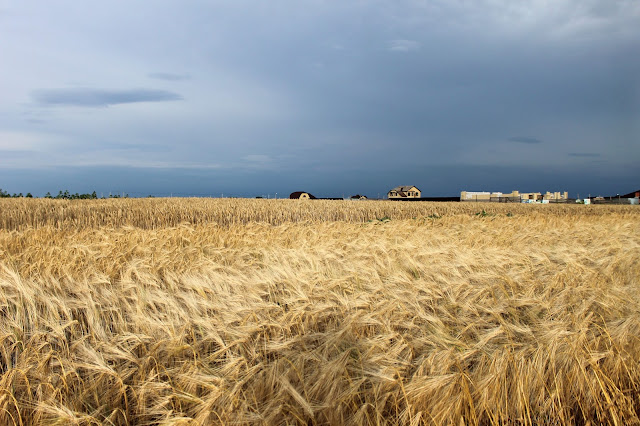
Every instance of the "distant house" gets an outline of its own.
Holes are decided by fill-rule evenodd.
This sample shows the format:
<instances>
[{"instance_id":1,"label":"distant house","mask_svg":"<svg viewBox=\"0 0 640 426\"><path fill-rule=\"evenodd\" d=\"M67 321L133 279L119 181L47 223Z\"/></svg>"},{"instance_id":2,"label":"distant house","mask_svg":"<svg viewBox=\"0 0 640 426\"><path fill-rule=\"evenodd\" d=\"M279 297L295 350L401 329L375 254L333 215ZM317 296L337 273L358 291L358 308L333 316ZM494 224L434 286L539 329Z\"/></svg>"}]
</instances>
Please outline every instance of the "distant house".
<instances>
[{"instance_id":1,"label":"distant house","mask_svg":"<svg viewBox=\"0 0 640 426\"><path fill-rule=\"evenodd\" d=\"M421 191L417 187L413 186L399 186L392 189L388 192L388 198L391 199L421 198Z\"/></svg>"},{"instance_id":2,"label":"distant house","mask_svg":"<svg viewBox=\"0 0 640 426\"><path fill-rule=\"evenodd\" d=\"M291 193L289 198L292 199L316 199L316 197L309 193L301 191L298 191Z\"/></svg>"},{"instance_id":3,"label":"distant house","mask_svg":"<svg viewBox=\"0 0 640 426\"><path fill-rule=\"evenodd\" d=\"M543 195L543 200L556 201L568 201L568 192L566 191L562 192L554 192L552 193L548 191Z\"/></svg>"},{"instance_id":4,"label":"distant house","mask_svg":"<svg viewBox=\"0 0 640 426\"><path fill-rule=\"evenodd\" d=\"M355 200L365 200L368 198L364 195L357 194L352 196L351 195L350 199Z\"/></svg>"},{"instance_id":5,"label":"distant house","mask_svg":"<svg viewBox=\"0 0 640 426\"><path fill-rule=\"evenodd\" d=\"M523 193L515 190L510 193L494 192L480 192L462 191L460 197L460 201L489 202L523 202L527 203L536 202L566 202L568 199L568 192L554 192L552 193L548 191L544 194L539 192Z\"/></svg>"}]
</instances>

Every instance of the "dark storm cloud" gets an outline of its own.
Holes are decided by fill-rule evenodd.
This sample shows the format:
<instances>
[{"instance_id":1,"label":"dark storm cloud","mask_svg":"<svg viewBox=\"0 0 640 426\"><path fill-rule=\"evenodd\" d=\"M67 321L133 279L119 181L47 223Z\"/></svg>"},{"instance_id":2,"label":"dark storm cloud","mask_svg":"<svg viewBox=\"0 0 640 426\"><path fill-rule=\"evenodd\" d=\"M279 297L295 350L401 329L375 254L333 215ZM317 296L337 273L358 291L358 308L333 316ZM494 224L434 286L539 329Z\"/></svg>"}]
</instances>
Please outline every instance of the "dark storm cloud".
<instances>
[{"instance_id":1,"label":"dark storm cloud","mask_svg":"<svg viewBox=\"0 0 640 426\"><path fill-rule=\"evenodd\" d=\"M524 192L553 190L570 191L570 196L575 197L579 194L594 194L625 193L634 185L627 182L637 181L637 174L629 168L621 168L613 172L605 168L593 167L588 175L578 175L564 167L552 168L497 166L460 166L434 166L425 171L414 170L404 171L396 167L377 170L375 175L368 175L357 169L341 175L321 171L301 170L295 173L295 179L279 171L251 171L243 172L224 170L163 168L111 167L98 166L86 167L56 167L33 169L0 169L0 181L3 189L12 192L30 192L37 196L42 196L48 191L54 193L61 189L82 193L94 191L105 196L111 193L125 193L135 197L144 197L148 195L165 196L252 196L278 193L279 198L297 190L305 190L322 197L338 197L362 193L372 197L384 196L388 190L399 184L408 183L417 185L426 196L458 196L461 190L478 191L508 191L518 189Z\"/></svg>"},{"instance_id":2,"label":"dark storm cloud","mask_svg":"<svg viewBox=\"0 0 640 426\"><path fill-rule=\"evenodd\" d=\"M112 105L143 102L157 102L183 100L182 96L173 92L163 90L149 89L113 90L86 88L73 88L69 89L45 89L37 90L32 93L32 98L40 104L50 106L71 106L94 107L106 107Z\"/></svg>"},{"instance_id":3,"label":"dark storm cloud","mask_svg":"<svg viewBox=\"0 0 640 426\"><path fill-rule=\"evenodd\" d=\"M1 26L3 61L11 65L0 83L0 143L12 148L25 139L44 153L38 165L46 168L56 161L67 170L68 165L87 166L87 179L93 178L94 163L146 167L150 169L107 170L90 182L80 173L67 181L62 171L43 183L59 178L59 186L77 182L107 190L257 194L307 189L320 196L385 192L394 185L414 183L428 195L454 196L460 189L594 191L616 180L638 181L637 168L631 166L640 153L637 140L640 2L606 0L447 2L442 0L380 0L375 2L162 2L161 8L149 0L118 4L62 1L68 8L15 2L15 9L23 9L23 31ZM24 100L24 89L77 87L32 92L33 119L47 122L11 122L11 111ZM129 103L189 99L170 112L156 104L138 104L138 108L111 108L100 115L61 106L100 107ZM227 164L222 170L204 168L201 176L189 177L200 164ZM123 86L174 90L179 85L179 94L162 90L103 90ZM12 166L36 167L33 158L12 161ZM73 16L82 16L86 24L79 33ZM552 163L559 171L551 180L546 168ZM27 11L40 10L40 21Z\"/></svg>"},{"instance_id":4,"label":"dark storm cloud","mask_svg":"<svg viewBox=\"0 0 640 426\"><path fill-rule=\"evenodd\" d=\"M601 157L601 154L595 153L569 153L568 156L573 157L593 158L596 158Z\"/></svg>"},{"instance_id":5,"label":"dark storm cloud","mask_svg":"<svg viewBox=\"0 0 640 426\"><path fill-rule=\"evenodd\" d=\"M148 74L148 77L155 79L170 81L179 81L188 80L191 78L190 75L186 74L180 74L161 72L154 72L156 73L152 73Z\"/></svg>"},{"instance_id":6,"label":"dark storm cloud","mask_svg":"<svg viewBox=\"0 0 640 426\"><path fill-rule=\"evenodd\" d=\"M538 139L529 137L512 137L508 138L508 141L513 142L529 144L538 144L542 143L542 141Z\"/></svg>"}]
</instances>

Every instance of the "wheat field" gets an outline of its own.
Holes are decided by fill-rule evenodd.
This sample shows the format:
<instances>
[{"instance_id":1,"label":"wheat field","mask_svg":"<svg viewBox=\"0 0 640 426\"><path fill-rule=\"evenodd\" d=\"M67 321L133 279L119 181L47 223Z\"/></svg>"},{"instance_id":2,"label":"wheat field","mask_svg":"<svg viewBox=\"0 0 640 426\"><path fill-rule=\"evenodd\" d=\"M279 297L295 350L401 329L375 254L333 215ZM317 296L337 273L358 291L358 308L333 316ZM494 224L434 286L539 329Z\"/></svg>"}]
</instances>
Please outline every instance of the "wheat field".
<instances>
[{"instance_id":1,"label":"wheat field","mask_svg":"<svg viewBox=\"0 0 640 426\"><path fill-rule=\"evenodd\" d=\"M617 425L640 424L640 208L633 206L525 205L368 201L161 199L67 200L0 199L0 424L30 425L41 424L190 425L205 424L500 425L504 424Z\"/></svg>"}]
</instances>

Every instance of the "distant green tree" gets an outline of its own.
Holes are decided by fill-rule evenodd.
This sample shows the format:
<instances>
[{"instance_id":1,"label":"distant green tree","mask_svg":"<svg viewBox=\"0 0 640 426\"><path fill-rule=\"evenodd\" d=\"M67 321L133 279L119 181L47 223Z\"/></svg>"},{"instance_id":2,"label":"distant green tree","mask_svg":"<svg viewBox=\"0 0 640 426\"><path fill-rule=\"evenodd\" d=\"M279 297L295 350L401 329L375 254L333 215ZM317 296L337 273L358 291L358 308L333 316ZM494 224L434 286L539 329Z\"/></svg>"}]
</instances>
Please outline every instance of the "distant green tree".
<instances>
[{"instance_id":1,"label":"distant green tree","mask_svg":"<svg viewBox=\"0 0 640 426\"><path fill-rule=\"evenodd\" d=\"M55 197L48 191L44 196L44 198L51 199L64 199L68 200L87 199L99 199L95 190L91 193L71 193L67 190L60 190ZM20 198L24 197L29 198L36 198L29 192L24 196L23 193L15 193L11 194L6 191L0 190L0 198ZM121 195L110 195L110 198L122 198L120 197L128 198L128 194L123 194Z\"/></svg>"}]
</instances>

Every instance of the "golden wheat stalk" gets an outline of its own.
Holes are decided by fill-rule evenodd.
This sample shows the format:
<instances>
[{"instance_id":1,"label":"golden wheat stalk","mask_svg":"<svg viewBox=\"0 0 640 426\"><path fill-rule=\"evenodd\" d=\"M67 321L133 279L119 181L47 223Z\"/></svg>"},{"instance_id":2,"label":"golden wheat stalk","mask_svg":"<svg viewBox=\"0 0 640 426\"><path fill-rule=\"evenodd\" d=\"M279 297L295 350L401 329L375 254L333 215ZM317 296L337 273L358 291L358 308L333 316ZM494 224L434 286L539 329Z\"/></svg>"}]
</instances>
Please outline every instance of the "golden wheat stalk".
<instances>
[{"instance_id":1,"label":"golden wheat stalk","mask_svg":"<svg viewBox=\"0 0 640 426\"><path fill-rule=\"evenodd\" d=\"M285 200L150 200L86 201L2 200L0 251L0 424L309 424L640 424L640 290L636 271L640 256L639 211L632 206L522 206L371 202L300 202Z\"/></svg>"}]
</instances>

